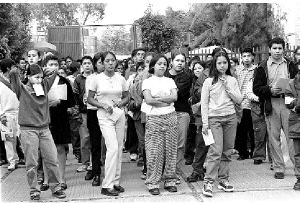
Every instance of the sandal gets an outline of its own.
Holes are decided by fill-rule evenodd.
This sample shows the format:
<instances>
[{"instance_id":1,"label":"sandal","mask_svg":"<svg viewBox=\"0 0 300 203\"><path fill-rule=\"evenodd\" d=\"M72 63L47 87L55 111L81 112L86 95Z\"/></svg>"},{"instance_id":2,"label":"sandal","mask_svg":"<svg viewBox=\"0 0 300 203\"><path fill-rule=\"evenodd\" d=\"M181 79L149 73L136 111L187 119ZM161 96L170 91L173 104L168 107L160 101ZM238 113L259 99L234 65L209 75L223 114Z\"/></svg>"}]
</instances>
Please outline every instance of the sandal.
<instances>
[{"instance_id":1,"label":"sandal","mask_svg":"<svg viewBox=\"0 0 300 203\"><path fill-rule=\"evenodd\" d=\"M40 193L39 192L35 192L31 194L30 195L30 199L33 200L40 200Z\"/></svg>"}]
</instances>

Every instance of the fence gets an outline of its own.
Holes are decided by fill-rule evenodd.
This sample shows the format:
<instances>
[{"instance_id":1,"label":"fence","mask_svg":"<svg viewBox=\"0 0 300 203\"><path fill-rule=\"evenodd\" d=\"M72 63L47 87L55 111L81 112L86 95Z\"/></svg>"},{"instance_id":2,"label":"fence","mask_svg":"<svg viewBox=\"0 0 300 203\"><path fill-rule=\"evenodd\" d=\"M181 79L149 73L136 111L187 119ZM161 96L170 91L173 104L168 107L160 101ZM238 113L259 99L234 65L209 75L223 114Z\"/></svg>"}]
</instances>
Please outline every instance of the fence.
<instances>
[{"instance_id":1,"label":"fence","mask_svg":"<svg viewBox=\"0 0 300 203\"><path fill-rule=\"evenodd\" d=\"M269 55L269 48L267 47L256 47L258 48L253 48L253 51L255 55L254 59L254 63L257 64L263 60L267 59L267 58ZM195 56L199 56L201 61L206 61L208 55L209 55L212 53L213 49L209 49L201 48L195 50L189 51L189 57L191 58ZM226 50L230 59L234 57L239 59L240 62L241 60L241 52L240 48L234 48L230 49L226 49ZM293 47L289 47L286 49L285 50L285 56L288 58L292 58L293 56L293 52L296 48L295 46Z\"/></svg>"}]
</instances>

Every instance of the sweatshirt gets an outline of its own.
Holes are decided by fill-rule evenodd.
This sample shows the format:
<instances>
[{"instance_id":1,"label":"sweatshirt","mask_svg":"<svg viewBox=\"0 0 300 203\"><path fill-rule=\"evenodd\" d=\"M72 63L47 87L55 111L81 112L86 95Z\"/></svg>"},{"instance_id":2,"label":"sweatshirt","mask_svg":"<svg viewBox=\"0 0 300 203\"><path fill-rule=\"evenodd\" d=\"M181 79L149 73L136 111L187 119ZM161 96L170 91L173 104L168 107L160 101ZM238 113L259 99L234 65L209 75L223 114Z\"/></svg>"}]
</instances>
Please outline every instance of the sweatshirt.
<instances>
[{"instance_id":1,"label":"sweatshirt","mask_svg":"<svg viewBox=\"0 0 300 203\"><path fill-rule=\"evenodd\" d=\"M50 122L48 97L47 95L52 85L57 74L54 74L48 78L42 80L42 84L45 95L41 96L36 96L31 84L27 82L27 85L22 84L20 80L18 70L12 70L10 74L10 80L12 87L13 91L15 92L20 103L19 107L18 120L21 129L34 128L40 129L48 127Z\"/></svg>"}]
</instances>

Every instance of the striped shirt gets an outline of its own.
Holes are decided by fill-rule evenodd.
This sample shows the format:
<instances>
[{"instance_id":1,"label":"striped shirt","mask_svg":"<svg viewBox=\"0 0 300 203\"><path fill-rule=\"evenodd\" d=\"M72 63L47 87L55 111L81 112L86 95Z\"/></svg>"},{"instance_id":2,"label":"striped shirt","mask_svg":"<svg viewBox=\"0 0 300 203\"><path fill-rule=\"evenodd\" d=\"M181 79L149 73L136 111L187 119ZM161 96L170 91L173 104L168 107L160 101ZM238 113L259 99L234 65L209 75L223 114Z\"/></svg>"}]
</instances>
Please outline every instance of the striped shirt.
<instances>
[{"instance_id":1,"label":"striped shirt","mask_svg":"<svg viewBox=\"0 0 300 203\"><path fill-rule=\"evenodd\" d=\"M257 66L252 64L249 68L244 67L242 64L236 68L237 79L240 91L242 95L243 99L241 105L242 109L251 109L251 105L250 101L247 96L247 86L248 86L250 81L253 77L254 71L256 67Z\"/></svg>"}]
</instances>

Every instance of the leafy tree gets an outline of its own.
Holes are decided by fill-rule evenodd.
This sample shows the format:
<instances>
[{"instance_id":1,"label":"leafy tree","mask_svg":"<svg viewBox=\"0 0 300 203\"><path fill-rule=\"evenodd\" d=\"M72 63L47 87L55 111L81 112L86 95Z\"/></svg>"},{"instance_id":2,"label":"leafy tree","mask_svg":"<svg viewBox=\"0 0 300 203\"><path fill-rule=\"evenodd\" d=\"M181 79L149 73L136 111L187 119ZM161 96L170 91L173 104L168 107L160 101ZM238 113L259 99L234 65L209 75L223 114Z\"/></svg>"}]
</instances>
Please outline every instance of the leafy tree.
<instances>
[{"instance_id":1,"label":"leafy tree","mask_svg":"<svg viewBox=\"0 0 300 203\"><path fill-rule=\"evenodd\" d=\"M2 56L9 57L14 59L19 56L23 54L27 48L30 42L29 22L31 18L31 9L30 4L0 4L0 28L1 26L0 33L0 53L2 53Z\"/></svg>"},{"instance_id":2,"label":"leafy tree","mask_svg":"<svg viewBox=\"0 0 300 203\"><path fill-rule=\"evenodd\" d=\"M135 21L135 23L139 25L141 29L142 35L142 42L147 50L160 53L168 51L172 49L175 45L175 37L177 33L175 29L170 25L164 22L165 18L165 17L161 15L158 15L152 14L151 9L148 8L148 9L143 17Z\"/></svg>"},{"instance_id":3,"label":"leafy tree","mask_svg":"<svg viewBox=\"0 0 300 203\"><path fill-rule=\"evenodd\" d=\"M195 14L190 29L196 37L191 47L206 46L215 43L220 43L227 47L234 47L259 46L264 45L274 36L283 36L284 34L281 22L285 20L285 16L275 16L271 4L264 3L256 4L252 3L242 4L194 4L192 11Z\"/></svg>"},{"instance_id":4,"label":"leafy tree","mask_svg":"<svg viewBox=\"0 0 300 203\"><path fill-rule=\"evenodd\" d=\"M120 27L116 28L108 27L102 35L101 38L99 46L99 50L104 51L112 51L117 54L123 55L125 54L129 54L131 50L127 48L130 48L129 43L130 45L130 33L126 31L124 27Z\"/></svg>"},{"instance_id":5,"label":"leafy tree","mask_svg":"<svg viewBox=\"0 0 300 203\"><path fill-rule=\"evenodd\" d=\"M40 26L45 28L48 26L56 26L79 25L85 25L88 20L93 20L94 22L103 19L106 4L102 3L86 3L82 4L76 3L41 3L39 4L34 4L34 17L40 22Z\"/></svg>"}]
</instances>

